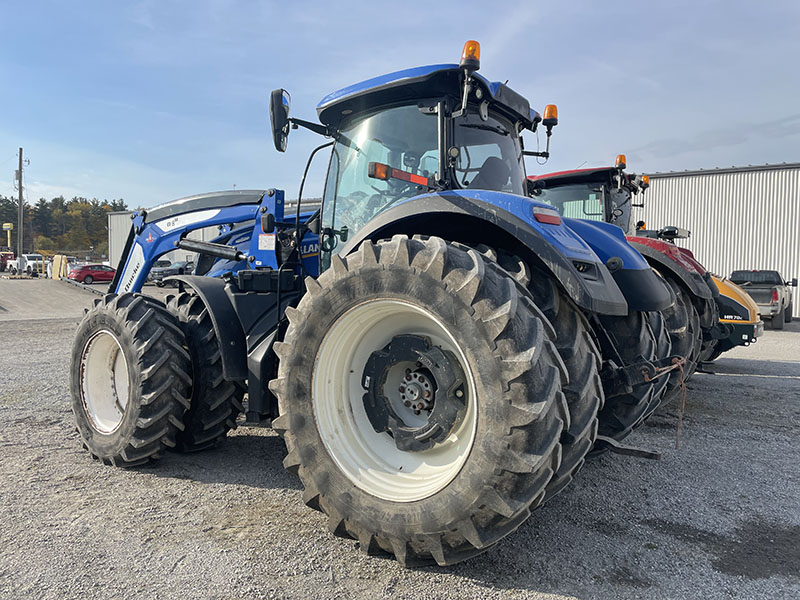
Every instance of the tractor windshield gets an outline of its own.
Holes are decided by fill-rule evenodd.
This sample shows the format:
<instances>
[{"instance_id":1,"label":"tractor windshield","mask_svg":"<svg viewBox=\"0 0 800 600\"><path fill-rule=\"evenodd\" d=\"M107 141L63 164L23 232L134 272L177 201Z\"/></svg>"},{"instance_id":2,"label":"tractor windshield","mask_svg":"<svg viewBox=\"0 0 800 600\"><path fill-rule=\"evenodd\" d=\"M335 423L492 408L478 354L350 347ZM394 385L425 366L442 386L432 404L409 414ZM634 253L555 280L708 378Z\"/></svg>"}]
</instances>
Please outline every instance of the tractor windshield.
<instances>
[{"instance_id":1,"label":"tractor windshield","mask_svg":"<svg viewBox=\"0 0 800 600\"><path fill-rule=\"evenodd\" d=\"M322 227L336 233L327 237L322 249L322 267L326 268L330 252L336 252L343 246L341 232L346 227L347 236L353 235L380 212L401 200L407 199L427 191L427 187L397 179L382 180L368 177L369 164L373 162L384 163L393 168L425 177L433 176L438 168L439 154L436 115L414 104L386 109L353 121L341 128L332 152L324 194ZM459 150L449 181L449 187L493 190L523 195L524 172L518 135L512 124L490 113L485 121L473 109L469 114L451 120L448 137Z\"/></svg>"},{"instance_id":2,"label":"tractor windshield","mask_svg":"<svg viewBox=\"0 0 800 600\"><path fill-rule=\"evenodd\" d=\"M605 221L604 203L605 197L605 186L601 184L587 184L581 183L548 188L535 189L532 195L536 199L547 203L558 209L562 216L569 218L584 219L599 221Z\"/></svg>"},{"instance_id":3,"label":"tractor windshield","mask_svg":"<svg viewBox=\"0 0 800 600\"><path fill-rule=\"evenodd\" d=\"M534 190L532 196L557 208L563 217L599 221L606 221L617 225L628 233L631 219L631 193L626 189L618 190L600 183L577 183L549 188L539 188Z\"/></svg>"},{"instance_id":4,"label":"tractor windshield","mask_svg":"<svg viewBox=\"0 0 800 600\"><path fill-rule=\"evenodd\" d=\"M353 234L379 212L399 200L412 197L425 191L424 187L394 179L386 181L369 177L369 162L385 163L393 168L424 176L433 175L438 166L437 117L420 111L417 105L384 110L357 121L341 130L339 139L334 145L325 188L323 226L338 230L345 226Z\"/></svg>"}]
</instances>

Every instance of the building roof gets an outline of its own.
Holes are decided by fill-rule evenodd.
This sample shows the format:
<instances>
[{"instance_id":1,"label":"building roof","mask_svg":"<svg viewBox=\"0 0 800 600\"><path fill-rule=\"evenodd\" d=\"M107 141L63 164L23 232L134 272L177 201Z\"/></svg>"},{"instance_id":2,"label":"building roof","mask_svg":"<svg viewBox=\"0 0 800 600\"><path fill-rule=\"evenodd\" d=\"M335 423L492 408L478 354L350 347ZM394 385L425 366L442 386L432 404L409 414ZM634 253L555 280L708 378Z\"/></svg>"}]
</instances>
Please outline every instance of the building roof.
<instances>
[{"instance_id":1,"label":"building roof","mask_svg":"<svg viewBox=\"0 0 800 600\"><path fill-rule=\"evenodd\" d=\"M650 178L663 178L702 175L758 171L786 170L795 169L800 169L800 162L786 163L758 165L735 166L719 168L691 170L650 173Z\"/></svg>"}]
</instances>

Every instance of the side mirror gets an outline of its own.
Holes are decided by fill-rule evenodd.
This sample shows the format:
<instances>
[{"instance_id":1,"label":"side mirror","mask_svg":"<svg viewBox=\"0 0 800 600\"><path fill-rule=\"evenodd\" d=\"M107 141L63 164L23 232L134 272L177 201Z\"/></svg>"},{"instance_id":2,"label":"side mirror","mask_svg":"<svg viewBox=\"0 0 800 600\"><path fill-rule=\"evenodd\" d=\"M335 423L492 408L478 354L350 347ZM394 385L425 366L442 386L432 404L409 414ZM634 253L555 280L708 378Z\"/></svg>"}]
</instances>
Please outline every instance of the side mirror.
<instances>
[{"instance_id":1,"label":"side mirror","mask_svg":"<svg viewBox=\"0 0 800 600\"><path fill-rule=\"evenodd\" d=\"M289 118L290 102L290 97L288 91L281 89L276 89L271 92L270 99L270 119L275 147L280 152L284 152L286 149L290 126Z\"/></svg>"},{"instance_id":2,"label":"side mirror","mask_svg":"<svg viewBox=\"0 0 800 600\"><path fill-rule=\"evenodd\" d=\"M793 287L797 287L798 285L798 280L797 278L793 278L791 282L791 286Z\"/></svg>"}]
</instances>

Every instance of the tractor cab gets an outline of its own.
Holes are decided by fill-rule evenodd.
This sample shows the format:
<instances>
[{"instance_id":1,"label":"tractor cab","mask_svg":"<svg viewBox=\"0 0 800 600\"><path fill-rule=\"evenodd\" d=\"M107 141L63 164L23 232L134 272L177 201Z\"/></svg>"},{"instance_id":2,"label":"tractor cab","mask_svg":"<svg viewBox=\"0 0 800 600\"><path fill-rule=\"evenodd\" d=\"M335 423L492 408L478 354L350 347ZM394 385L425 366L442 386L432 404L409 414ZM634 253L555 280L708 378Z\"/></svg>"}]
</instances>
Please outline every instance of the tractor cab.
<instances>
[{"instance_id":1,"label":"tractor cab","mask_svg":"<svg viewBox=\"0 0 800 600\"><path fill-rule=\"evenodd\" d=\"M632 221L632 207L642 207L642 202L636 203L634 198L639 194L643 194L649 186L649 177L624 172L626 162L625 155L617 155L616 166L573 170L528 177L528 192L532 198L554 205L564 217L613 223L623 229L626 234L634 234L636 229Z\"/></svg>"},{"instance_id":2,"label":"tractor cab","mask_svg":"<svg viewBox=\"0 0 800 600\"><path fill-rule=\"evenodd\" d=\"M451 190L487 190L524 196L526 188L524 154L542 155L546 153L524 153L520 134L524 130L536 131L543 118L529 106L527 100L503 83L489 81L476 73L479 67L479 45L471 41L465 45L460 64L442 64L403 70L359 83L325 96L316 109L323 127L288 117L288 93L282 90L273 91L271 112L276 149L285 150L289 124L303 126L334 138L324 193L320 233L321 271L330 264L331 255L340 252L349 237L388 208L428 192ZM549 134L557 122L555 106L548 106L544 124Z\"/></svg>"}]
</instances>

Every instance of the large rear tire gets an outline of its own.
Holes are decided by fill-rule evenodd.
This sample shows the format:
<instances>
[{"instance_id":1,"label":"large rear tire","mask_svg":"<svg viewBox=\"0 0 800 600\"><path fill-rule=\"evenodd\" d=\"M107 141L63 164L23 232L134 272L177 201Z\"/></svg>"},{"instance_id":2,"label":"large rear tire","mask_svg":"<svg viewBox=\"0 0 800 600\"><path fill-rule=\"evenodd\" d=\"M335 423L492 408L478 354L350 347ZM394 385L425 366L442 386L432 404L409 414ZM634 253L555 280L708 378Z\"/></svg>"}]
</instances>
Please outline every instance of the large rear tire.
<instances>
[{"instance_id":1,"label":"large rear tire","mask_svg":"<svg viewBox=\"0 0 800 600\"><path fill-rule=\"evenodd\" d=\"M660 403L664 387L657 381L645 383L632 387L631 392L605 388L605 404L598 415L600 435L620 441L627 437ZM657 358L658 344L644 312L634 312L624 316L601 316L599 322L611 339L624 365L630 365L642 360L653 361Z\"/></svg>"},{"instance_id":2,"label":"large rear tire","mask_svg":"<svg viewBox=\"0 0 800 600\"><path fill-rule=\"evenodd\" d=\"M715 349L719 342L717 338L711 336L711 332L703 334L699 359L700 363L710 361ZM711 313L706 320L713 323L712 332L719 324L719 307L716 300L704 303L704 311L697 314Z\"/></svg>"},{"instance_id":3,"label":"large rear tire","mask_svg":"<svg viewBox=\"0 0 800 600\"><path fill-rule=\"evenodd\" d=\"M594 446L598 430L598 413L604 405L604 393L599 373L601 366L601 354L592 336L590 326L585 316L572 301L557 288L552 279L537 269L531 269L529 288L536 302L555 329L557 350L566 367L569 379L567 384L563 386L570 417L570 425L562 439L563 457L555 478L549 486L546 500L562 490L572 479L584 463L585 458ZM526 269L516 271L526 273Z\"/></svg>"},{"instance_id":4,"label":"large rear tire","mask_svg":"<svg viewBox=\"0 0 800 600\"><path fill-rule=\"evenodd\" d=\"M665 318L661 312L656 311L646 312L646 317L652 331L656 340L656 357L659 361L665 359L672 355L672 346ZM667 392L669 381L670 374L663 375L655 380L655 388L654 397L658 401L652 403L645 414L643 420L646 420L663 402Z\"/></svg>"},{"instance_id":5,"label":"large rear tire","mask_svg":"<svg viewBox=\"0 0 800 600\"><path fill-rule=\"evenodd\" d=\"M224 380L223 374L221 348L209 313L203 301L199 296L188 292L167 298L167 309L176 316L184 333L192 361L192 390L190 407L184 417L185 429L176 436L176 450L184 452L197 451L213 447L222 442L230 430L236 428L236 419L244 410L242 403L244 389L240 384Z\"/></svg>"},{"instance_id":6,"label":"large rear tire","mask_svg":"<svg viewBox=\"0 0 800 600\"><path fill-rule=\"evenodd\" d=\"M280 416L273 425L283 435L289 452L283 464L298 475L305 487L304 502L328 515L331 532L357 539L363 552L391 552L403 565L434 562L446 566L479 554L516 529L542 501L561 460L561 436L567 426L562 381L566 374L551 338L552 330L504 271L489 268L477 252L456 247L438 238L395 236L390 242L364 242L357 252L347 257L332 256L331 267L316 280L306 279L308 290L296 309L286 309L289 325L284 341L274 347L280 359L278 377L269 384L279 401ZM430 414L415 414L398 396L402 389L416 400L419 390L408 392L412 384L432 380L426 366L459 374L460 385L445 386L435 374ZM441 358L434 360L422 353L416 363L393 358L381 372L372 371L375 361L391 355L414 335ZM365 389L379 387L378 403ZM433 418L444 414L455 417L443 420Z\"/></svg>"},{"instance_id":7,"label":"large rear tire","mask_svg":"<svg viewBox=\"0 0 800 600\"><path fill-rule=\"evenodd\" d=\"M678 397L681 391L681 377L685 382L696 370L702 343L702 334L699 316L688 294L681 285L674 281L671 277L666 277L666 282L671 286L676 297L675 303L663 311L672 347L671 353L686 358L683 370L675 369L670 373L664 397L661 403L663 407Z\"/></svg>"},{"instance_id":8,"label":"large rear tire","mask_svg":"<svg viewBox=\"0 0 800 600\"><path fill-rule=\"evenodd\" d=\"M569 428L562 437L562 461L556 475L548 486L545 501L557 494L570 482L584 463L586 456L594 445L598 429L597 415L604 402L602 384L599 374L601 363L600 352L592 336L590 325L582 312L554 283L552 278L538 268L532 268L516 255L481 244L474 248L488 260L499 265L524 288L526 292L532 294L536 305L552 325L556 335L556 346L568 372L568 383L562 386L566 398L569 415Z\"/></svg>"},{"instance_id":9,"label":"large rear tire","mask_svg":"<svg viewBox=\"0 0 800 600\"><path fill-rule=\"evenodd\" d=\"M77 428L85 448L96 458L107 464L128 467L143 464L159 457L165 448L174 447L177 433L183 429L182 417L188 407L191 365L183 334L174 318L159 301L137 294L109 295L98 301L79 325L72 352L72 365L70 383L72 406Z\"/></svg>"}]
</instances>

